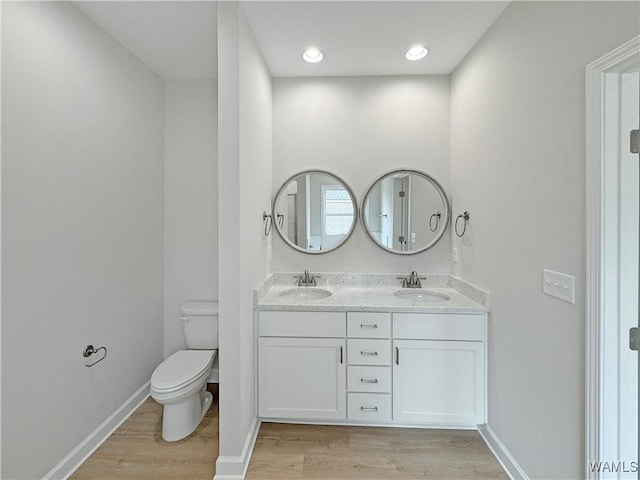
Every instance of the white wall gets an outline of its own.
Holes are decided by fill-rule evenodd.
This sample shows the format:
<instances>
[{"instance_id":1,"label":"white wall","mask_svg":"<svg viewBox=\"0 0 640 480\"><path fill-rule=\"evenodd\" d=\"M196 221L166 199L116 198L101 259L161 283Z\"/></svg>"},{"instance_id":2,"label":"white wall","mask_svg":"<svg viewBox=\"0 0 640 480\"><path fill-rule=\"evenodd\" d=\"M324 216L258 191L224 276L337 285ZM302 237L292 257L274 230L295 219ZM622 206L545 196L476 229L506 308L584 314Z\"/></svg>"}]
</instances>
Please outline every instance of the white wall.
<instances>
[{"instance_id":1,"label":"white wall","mask_svg":"<svg viewBox=\"0 0 640 480\"><path fill-rule=\"evenodd\" d=\"M241 247L240 268L242 273L240 294L241 304L240 312L241 332L242 369L249 374L242 376L241 384L243 413L241 428L245 432L256 415L255 370L255 337L253 315L253 289L271 270L271 240L263 235L262 212L270 208L273 163L272 158L273 112L272 79L268 68L242 9L240 9L240 177L240 243Z\"/></svg>"},{"instance_id":2,"label":"white wall","mask_svg":"<svg viewBox=\"0 0 640 480\"><path fill-rule=\"evenodd\" d=\"M186 347L182 326L179 320L179 310L182 303L193 300L218 300L218 268L217 181L217 82L212 80L165 81L164 133L165 159L165 226L164 273L165 281L164 304L164 357Z\"/></svg>"},{"instance_id":3,"label":"white wall","mask_svg":"<svg viewBox=\"0 0 640 480\"><path fill-rule=\"evenodd\" d=\"M513 2L452 75L451 171L454 212L471 211L470 235L462 242L453 237L461 252L462 263L453 266L455 273L491 291L493 308L489 331L489 424L530 478L578 478L584 476L585 210L585 65L638 34L638 2ZM575 306L541 294L542 267L576 275L576 302Z\"/></svg>"},{"instance_id":4,"label":"white wall","mask_svg":"<svg viewBox=\"0 0 640 480\"><path fill-rule=\"evenodd\" d=\"M341 177L355 192L359 208L366 188L376 177L393 169L408 167L424 171L432 175L448 190L449 184L449 76L396 76L390 77L280 78L274 80L274 161L273 192L290 176L305 169L325 169ZM274 230L274 271L301 271L307 268L313 271L396 272L416 270L433 273L448 273L450 246L445 240L426 252L408 257L391 254L373 244L359 225L349 240L337 250L323 255L308 255L294 251L279 238Z\"/></svg>"},{"instance_id":5,"label":"white wall","mask_svg":"<svg viewBox=\"0 0 640 480\"><path fill-rule=\"evenodd\" d=\"M255 343L252 288L270 272L271 248L270 239L263 236L262 211L269 210L272 184L272 100L271 77L240 4L231 2L220 2L218 11L219 47L219 175L218 190L220 210L219 215L220 368L220 456L217 463L217 475L241 474L242 464L238 462L256 416L255 367Z\"/></svg>"},{"instance_id":6,"label":"white wall","mask_svg":"<svg viewBox=\"0 0 640 480\"><path fill-rule=\"evenodd\" d=\"M2 383L0 380L0 470L2 463L2 413ZM2 344L1 335L2 313L2 295L0 294L0 372L2 372ZM0 2L0 57L1 59L2 43L2 2ZM1 196L2 187L1 176L1 160L2 156L0 152L0 198ZM2 96L0 93L0 125L1 125L2 107ZM0 232L1 234L1 216L2 218L1 197L0 199ZM0 147L2 144L2 130L0 127ZM2 291L2 276L0 273L0 292ZM2 257L0 253L0 272L2 271ZM2 251L2 236L0 235L0 252ZM2 88L2 77L0 74L0 92ZM0 478L2 475L1 470L0 472Z\"/></svg>"},{"instance_id":7,"label":"white wall","mask_svg":"<svg viewBox=\"0 0 640 480\"><path fill-rule=\"evenodd\" d=\"M2 29L2 249L2 431L2 477L12 479L41 477L151 377L152 369L162 360L163 230L163 81L67 2L3 2ZM85 368L81 351L89 344L108 347L108 359L92 368Z\"/></svg>"}]
</instances>

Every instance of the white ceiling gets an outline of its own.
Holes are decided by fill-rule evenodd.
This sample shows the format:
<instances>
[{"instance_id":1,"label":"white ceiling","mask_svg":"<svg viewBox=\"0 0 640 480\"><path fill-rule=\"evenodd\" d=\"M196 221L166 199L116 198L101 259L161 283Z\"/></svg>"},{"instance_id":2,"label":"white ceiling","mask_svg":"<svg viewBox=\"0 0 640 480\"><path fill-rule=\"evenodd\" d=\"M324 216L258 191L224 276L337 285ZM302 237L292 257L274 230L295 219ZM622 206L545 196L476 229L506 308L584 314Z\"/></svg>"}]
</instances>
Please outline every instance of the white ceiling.
<instances>
[{"instance_id":1,"label":"white ceiling","mask_svg":"<svg viewBox=\"0 0 640 480\"><path fill-rule=\"evenodd\" d=\"M273 77L423 74L449 74L459 63L507 6L509 1L255 1L242 4ZM164 79L217 78L217 26L216 3L212 1L75 1L75 5ZM431 52L422 60L410 62L404 58L405 50L416 44L424 44ZM324 52L325 60L317 64L308 64L301 59L302 50L314 45Z\"/></svg>"},{"instance_id":2,"label":"white ceiling","mask_svg":"<svg viewBox=\"0 0 640 480\"><path fill-rule=\"evenodd\" d=\"M277 77L290 76L396 75L401 74L450 74L510 2L460 1L339 1L265 2L243 2L247 16L273 76ZM429 48L429 54L422 60L410 62L404 58L405 51L415 44L421 44ZM308 64L301 59L302 51L312 45L324 52L324 60L316 64Z\"/></svg>"},{"instance_id":3,"label":"white ceiling","mask_svg":"<svg viewBox=\"0 0 640 480\"><path fill-rule=\"evenodd\" d=\"M215 2L207 1L74 1L75 5L109 34L164 79L204 79L217 77L217 7Z\"/></svg>"}]
</instances>

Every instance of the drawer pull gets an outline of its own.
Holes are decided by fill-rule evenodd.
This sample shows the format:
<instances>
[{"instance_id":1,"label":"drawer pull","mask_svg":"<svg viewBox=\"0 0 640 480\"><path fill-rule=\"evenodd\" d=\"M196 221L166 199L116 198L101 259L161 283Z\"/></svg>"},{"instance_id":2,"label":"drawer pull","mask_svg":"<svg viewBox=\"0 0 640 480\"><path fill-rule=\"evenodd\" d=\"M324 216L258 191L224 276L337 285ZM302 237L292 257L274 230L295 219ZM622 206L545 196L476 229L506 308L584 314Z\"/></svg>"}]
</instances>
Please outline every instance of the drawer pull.
<instances>
[{"instance_id":1,"label":"drawer pull","mask_svg":"<svg viewBox=\"0 0 640 480\"><path fill-rule=\"evenodd\" d=\"M361 378L361 383L366 384L375 384L379 383L377 378L375 379L367 379Z\"/></svg>"},{"instance_id":2,"label":"drawer pull","mask_svg":"<svg viewBox=\"0 0 640 480\"><path fill-rule=\"evenodd\" d=\"M361 355L364 356L378 356L378 352L377 351L371 352L365 351L361 351Z\"/></svg>"},{"instance_id":3,"label":"drawer pull","mask_svg":"<svg viewBox=\"0 0 640 480\"><path fill-rule=\"evenodd\" d=\"M378 326L377 324L360 324L360 327L364 329L365 328L371 328L375 329L379 327Z\"/></svg>"},{"instance_id":4,"label":"drawer pull","mask_svg":"<svg viewBox=\"0 0 640 480\"><path fill-rule=\"evenodd\" d=\"M361 411L370 411L377 412L379 410L377 406L371 407L367 407L361 406Z\"/></svg>"},{"instance_id":5,"label":"drawer pull","mask_svg":"<svg viewBox=\"0 0 640 480\"><path fill-rule=\"evenodd\" d=\"M344 347L340 346L340 364L343 364L343 348Z\"/></svg>"}]
</instances>

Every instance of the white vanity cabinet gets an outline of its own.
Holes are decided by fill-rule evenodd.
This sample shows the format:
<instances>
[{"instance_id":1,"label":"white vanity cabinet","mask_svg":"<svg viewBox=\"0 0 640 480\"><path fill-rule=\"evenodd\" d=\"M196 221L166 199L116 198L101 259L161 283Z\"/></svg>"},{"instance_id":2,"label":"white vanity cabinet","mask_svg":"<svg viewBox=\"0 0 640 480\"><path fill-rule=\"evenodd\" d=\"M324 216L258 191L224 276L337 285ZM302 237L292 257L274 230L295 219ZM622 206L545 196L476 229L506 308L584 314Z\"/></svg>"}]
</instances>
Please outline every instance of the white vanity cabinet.
<instances>
[{"instance_id":1,"label":"white vanity cabinet","mask_svg":"<svg viewBox=\"0 0 640 480\"><path fill-rule=\"evenodd\" d=\"M337 420L346 418L346 314L342 312L298 312L264 311L259 313L258 372L259 416L267 418Z\"/></svg>"},{"instance_id":2,"label":"white vanity cabinet","mask_svg":"<svg viewBox=\"0 0 640 480\"><path fill-rule=\"evenodd\" d=\"M435 314L394 314L393 325L393 420L400 422L437 424L447 426L472 427L485 421L485 315Z\"/></svg>"},{"instance_id":3,"label":"white vanity cabinet","mask_svg":"<svg viewBox=\"0 0 640 480\"><path fill-rule=\"evenodd\" d=\"M259 415L263 418L290 420L299 419L361 424L388 424L459 428L472 428L485 422L486 385L485 376L485 358L486 314L310 311L301 312L259 311L258 372Z\"/></svg>"}]
</instances>

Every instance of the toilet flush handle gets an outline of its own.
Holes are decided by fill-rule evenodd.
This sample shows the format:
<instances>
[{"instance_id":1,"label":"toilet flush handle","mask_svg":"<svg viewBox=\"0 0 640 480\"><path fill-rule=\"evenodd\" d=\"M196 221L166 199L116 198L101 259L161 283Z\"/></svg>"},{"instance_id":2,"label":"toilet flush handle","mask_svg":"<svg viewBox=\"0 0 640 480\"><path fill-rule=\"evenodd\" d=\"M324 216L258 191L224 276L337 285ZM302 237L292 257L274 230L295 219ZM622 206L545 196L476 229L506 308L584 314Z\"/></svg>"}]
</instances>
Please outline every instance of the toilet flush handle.
<instances>
[{"instance_id":1,"label":"toilet flush handle","mask_svg":"<svg viewBox=\"0 0 640 480\"><path fill-rule=\"evenodd\" d=\"M189 318L185 316L181 316L180 319L180 320L184 322L188 322L189 320Z\"/></svg>"}]
</instances>

